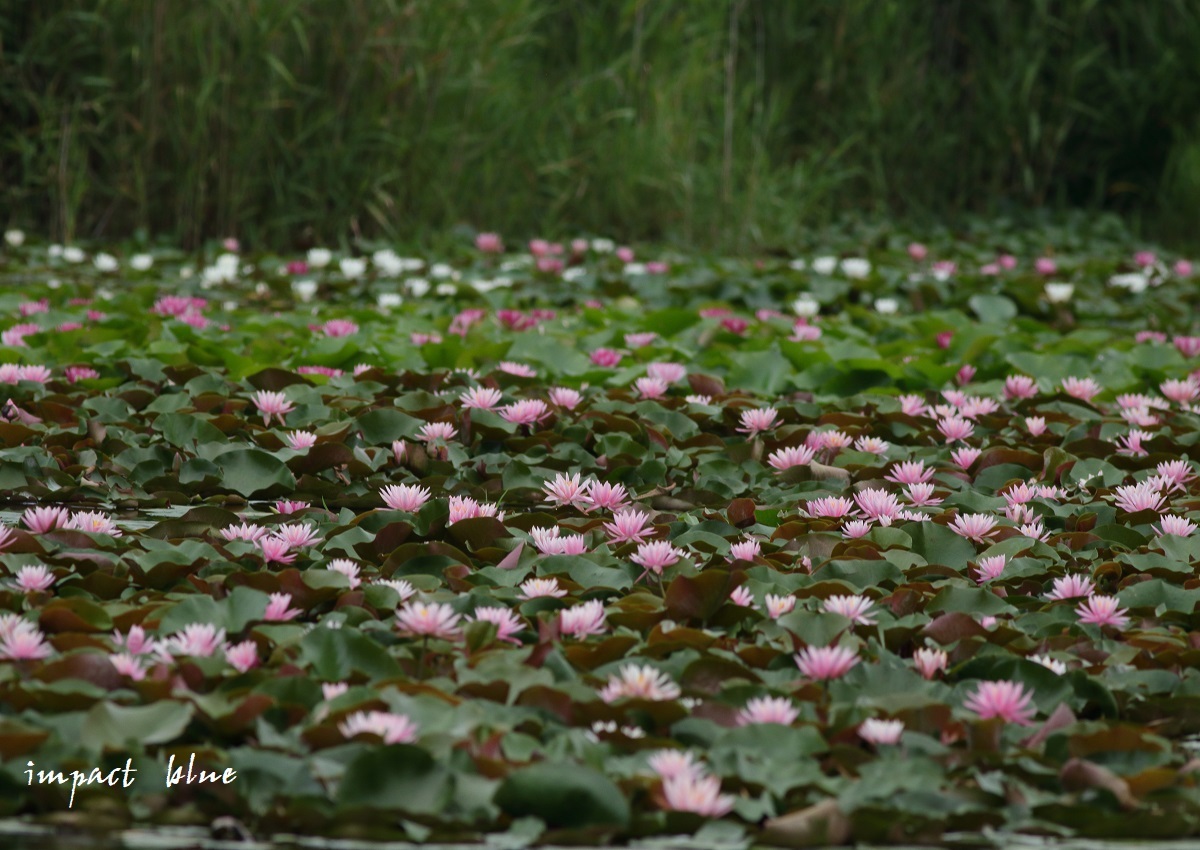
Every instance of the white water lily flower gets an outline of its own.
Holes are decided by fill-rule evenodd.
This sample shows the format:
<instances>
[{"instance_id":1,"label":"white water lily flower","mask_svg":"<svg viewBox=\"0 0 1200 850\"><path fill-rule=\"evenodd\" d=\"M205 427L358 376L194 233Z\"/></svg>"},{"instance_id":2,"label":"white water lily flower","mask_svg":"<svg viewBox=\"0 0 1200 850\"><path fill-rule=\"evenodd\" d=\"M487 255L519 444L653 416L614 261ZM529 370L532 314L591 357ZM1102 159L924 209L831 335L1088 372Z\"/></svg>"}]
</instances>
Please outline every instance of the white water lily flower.
<instances>
[{"instance_id":1,"label":"white water lily flower","mask_svg":"<svg viewBox=\"0 0 1200 850\"><path fill-rule=\"evenodd\" d=\"M310 280L296 280L291 283L293 294L303 302L307 302L311 301L317 290L317 285L316 281Z\"/></svg>"},{"instance_id":2,"label":"white water lily flower","mask_svg":"<svg viewBox=\"0 0 1200 850\"><path fill-rule=\"evenodd\" d=\"M1111 286L1127 289L1136 294L1144 291L1150 284L1150 277L1141 273L1133 272L1124 274L1114 275L1109 279L1108 284Z\"/></svg>"},{"instance_id":3,"label":"white water lily flower","mask_svg":"<svg viewBox=\"0 0 1200 850\"><path fill-rule=\"evenodd\" d=\"M354 279L359 277L365 272L367 263L365 259L361 258L343 258L339 263L339 268L343 276L349 279Z\"/></svg>"},{"instance_id":4,"label":"white water lily flower","mask_svg":"<svg viewBox=\"0 0 1200 850\"><path fill-rule=\"evenodd\" d=\"M4 237L7 244L13 247L19 247L25 242L25 236L24 232L18 229L10 229L5 232Z\"/></svg>"},{"instance_id":5,"label":"white water lily flower","mask_svg":"<svg viewBox=\"0 0 1200 850\"><path fill-rule=\"evenodd\" d=\"M152 267L154 260L152 255L144 253L139 253L130 258L129 264L134 270L141 271L146 271Z\"/></svg>"},{"instance_id":6,"label":"white water lily flower","mask_svg":"<svg viewBox=\"0 0 1200 850\"><path fill-rule=\"evenodd\" d=\"M788 265L792 270L803 271L807 268L807 262L803 259L799 258L790 261Z\"/></svg>"},{"instance_id":7,"label":"white water lily flower","mask_svg":"<svg viewBox=\"0 0 1200 850\"><path fill-rule=\"evenodd\" d=\"M1067 283L1046 283L1044 289L1047 300L1053 303L1063 303L1067 302L1072 298L1074 291L1074 285Z\"/></svg>"},{"instance_id":8,"label":"white water lily flower","mask_svg":"<svg viewBox=\"0 0 1200 850\"><path fill-rule=\"evenodd\" d=\"M838 258L833 256L823 256L814 259L812 263L812 270L820 274L827 275L832 274L837 267L838 263Z\"/></svg>"},{"instance_id":9,"label":"white water lily flower","mask_svg":"<svg viewBox=\"0 0 1200 850\"><path fill-rule=\"evenodd\" d=\"M306 256L307 264L313 268L323 268L331 262L332 258L332 253L329 249L321 248L313 248L308 251Z\"/></svg>"},{"instance_id":10,"label":"white water lily flower","mask_svg":"<svg viewBox=\"0 0 1200 850\"><path fill-rule=\"evenodd\" d=\"M848 277L858 279L866 278L870 274L872 267L871 263L867 260L863 258L847 258L841 261L841 271Z\"/></svg>"},{"instance_id":11,"label":"white water lily flower","mask_svg":"<svg viewBox=\"0 0 1200 850\"><path fill-rule=\"evenodd\" d=\"M110 254L106 253L100 253L95 256L93 260L94 265L100 272L110 272L115 271L119 268L119 264L116 258Z\"/></svg>"},{"instance_id":12,"label":"white water lily flower","mask_svg":"<svg viewBox=\"0 0 1200 850\"><path fill-rule=\"evenodd\" d=\"M64 260L73 263L79 263L84 261L86 255L80 248L73 246L69 246L62 249L61 255Z\"/></svg>"},{"instance_id":13,"label":"white water lily flower","mask_svg":"<svg viewBox=\"0 0 1200 850\"><path fill-rule=\"evenodd\" d=\"M415 297L421 297L425 295L430 291L431 287L430 283L425 278L413 278L407 282L410 293Z\"/></svg>"},{"instance_id":14,"label":"white water lily flower","mask_svg":"<svg viewBox=\"0 0 1200 850\"><path fill-rule=\"evenodd\" d=\"M591 249L597 253L612 253L615 249L615 241L605 238L598 238L591 241Z\"/></svg>"},{"instance_id":15,"label":"white water lily flower","mask_svg":"<svg viewBox=\"0 0 1200 850\"><path fill-rule=\"evenodd\" d=\"M377 303L378 307L385 310L401 306L403 299L399 293L390 292L380 293L377 297Z\"/></svg>"},{"instance_id":16,"label":"white water lily flower","mask_svg":"<svg viewBox=\"0 0 1200 850\"><path fill-rule=\"evenodd\" d=\"M897 299L893 298L880 298L875 300L874 305L877 312L883 315L888 315L895 314L899 307L899 303Z\"/></svg>"},{"instance_id":17,"label":"white water lily flower","mask_svg":"<svg viewBox=\"0 0 1200 850\"><path fill-rule=\"evenodd\" d=\"M817 315L820 310L820 305L813 297L810 293L803 293L792 303L792 308L796 315L803 317L811 317Z\"/></svg>"},{"instance_id":18,"label":"white water lily flower","mask_svg":"<svg viewBox=\"0 0 1200 850\"><path fill-rule=\"evenodd\" d=\"M381 249L373 254L371 259L373 264L380 272L386 276L397 276L404 271L404 265L400 257L391 249Z\"/></svg>"}]
</instances>

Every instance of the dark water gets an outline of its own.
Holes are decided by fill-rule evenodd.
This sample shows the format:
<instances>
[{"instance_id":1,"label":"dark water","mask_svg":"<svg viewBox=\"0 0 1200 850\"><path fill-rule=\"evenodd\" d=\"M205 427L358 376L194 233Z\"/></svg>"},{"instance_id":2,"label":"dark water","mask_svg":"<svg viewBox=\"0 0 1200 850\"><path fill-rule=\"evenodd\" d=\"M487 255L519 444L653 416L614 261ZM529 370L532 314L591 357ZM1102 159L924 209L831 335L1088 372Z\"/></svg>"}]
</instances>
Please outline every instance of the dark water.
<instances>
[{"instance_id":1,"label":"dark water","mask_svg":"<svg viewBox=\"0 0 1200 850\"><path fill-rule=\"evenodd\" d=\"M431 850L522 850L522 842L507 841L501 836L483 844L423 845L401 842L372 843L350 840L282 835L269 842L215 838L208 829L196 828L163 829L106 834L65 831L13 821L0 821L0 850L415 850L419 847ZM948 836L948 841L936 850L971 847L1001 850L1200 850L1200 839L1161 842L1111 841L1092 839L1055 840L1027 836L994 835ZM750 850L749 842L708 845L689 836L677 836L643 840L627 845L632 850ZM853 845L859 850L935 850L931 847L911 845L881 847L876 845ZM576 850L544 846L537 850Z\"/></svg>"}]
</instances>

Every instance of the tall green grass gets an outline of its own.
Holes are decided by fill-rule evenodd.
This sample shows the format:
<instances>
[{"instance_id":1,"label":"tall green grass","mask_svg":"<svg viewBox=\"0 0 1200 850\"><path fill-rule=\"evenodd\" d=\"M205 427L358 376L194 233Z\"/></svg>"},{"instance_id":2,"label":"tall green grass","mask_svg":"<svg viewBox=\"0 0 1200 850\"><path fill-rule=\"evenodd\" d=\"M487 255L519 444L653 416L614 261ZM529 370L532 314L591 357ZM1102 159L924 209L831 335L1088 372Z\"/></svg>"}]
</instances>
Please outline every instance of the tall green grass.
<instances>
[{"instance_id":1,"label":"tall green grass","mask_svg":"<svg viewBox=\"0 0 1200 850\"><path fill-rule=\"evenodd\" d=\"M376 236L402 240L461 224L523 235L589 232L736 249L787 248L803 242L811 229L854 211L926 219L998 207L1111 207L1139 222L1178 223L1185 239L1200 205L1200 4L1188 0L355 0L43 0L0 4L0 221L42 230L61 240L146 234L194 243L224 233L277 247Z\"/></svg>"}]
</instances>

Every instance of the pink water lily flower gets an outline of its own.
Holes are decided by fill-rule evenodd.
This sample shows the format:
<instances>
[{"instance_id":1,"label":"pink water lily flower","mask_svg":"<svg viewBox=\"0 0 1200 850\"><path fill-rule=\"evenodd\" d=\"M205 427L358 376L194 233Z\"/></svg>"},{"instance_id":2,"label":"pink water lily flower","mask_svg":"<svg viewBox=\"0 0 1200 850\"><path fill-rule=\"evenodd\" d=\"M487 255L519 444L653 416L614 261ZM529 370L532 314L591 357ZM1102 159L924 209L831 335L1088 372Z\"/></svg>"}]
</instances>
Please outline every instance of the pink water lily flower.
<instances>
[{"instance_id":1,"label":"pink water lily flower","mask_svg":"<svg viewBox=\"0 0 1200 850\"><path fill-rule=\"evenodd\" d=\"M294 450L304 450L313 447L317 441L317 437L314 433L306 431L291 431L286 434L285 439L288 446Z\"/></svg>"},{"instance_id":2,"label":"pink water lily flower","mask_svg":"<svg viewBox=\"0 0 1200 850\"><path fill-rule=\"evenodd\" d=\"M269 425L271 418L277 417L280 425L284 425L284 416L294 409L294 404L288 400L283 392L276 392L265 390L260 390L251 397L263 418L264 426Z\"/></svg>"},{"instance_id":3,"label":"pink water lily flower","mask_svg":"<svg viewBox=\"0 0 1200 850\"><path fill-rule=\"evenodd\" d=\"M876 619L868 613L874 604L870 599L859 595L835 595L826 599L823 604L823 608L826 612L840 615L845 617L857 624L869 625L874 623Z\"/></svg>"},{"instance_id":4,"label":"pink water lily flower","mask_svg":"<svg viewBox=\"0 0 1200 850\"><path fill-rule=\"evenodd\" d=\"M825 647L809 647L793 656L801 672L808 678L819 681L841 678L860 661L856 652L846 647L838 646L829 646Z\"/></svg>"},{"instance_id":5,"label":"pink water lily flower","mask_svg":"<svg viewBox=\"0 0 1200 850\"><path fill-rule=\"evenodd\" d=\"M1152 527L1158 537L1172 535L1184 537L1189 536L1196 531L1198 525L1186 518L1170 514L1162 516L1161 525Z\"/></svg>"},{"instance_id":6,"label":"pink water lily flower","mask_svg":"<svg viewBox=\"0 0 1200 850\"><path fill-rule=\"evenodd\" d=\"M558 473L553 480L544 484L542 488L547 494L545 501L559 507L568 507L585 508L588 503L587 491L591 481L581 481L581 473L577 472L569 476Z\"/></svg>"},{"instance_id":7,"label":"pink water lily flower","mask_svg":"<svg viewBox=\"0 0 1200 850\"><path fill-rule=\"evenodd\" d=\"M935 485L931 483L917 483L908 485L905 489L904 494L911 504L916 507L929 506L935 506L942 503L943 499L939 497L935 496Z\"/></svg>"},{"instance_id":8,"label":"pink water lily flower","mask_svg":"<svg viewBox=\"0 0 1200 850\"><path fill-rule=\"evenodd\" d=\"M236 525L229 525L220 531L221 536L227 541L239 540L253 543L267 535L270 531L266 527L247 523Z\"/></svg>"},{"instance_id":9,"label":"pink water lily flower","mask_svg":"<svg viewBox=\"0 0 1200 850\"><path fill-rule=\"evenodd\" d=\"M899 514L902 508L894 494L882 489L866 488L855 494L854 501L862 515L870 519L877 521L886 526Z\"/></svg>"},{"instance_id":10,"label":"pink water lily flower","mask_svg":"<svg viewBox=\"0 0 1200 850\"><path fill-rule=\"evenodd\" d=\"M1019 725L1030 725L1037 709L1032 706L1032 695L1026 692L1021 684L1010 680L981 682L976 690L964 703L964 707L976 713L983 719L999 718L1007 722Z\"/></svg>"},{"instance_id":11,"label":"pink water lily flower","mask_svg":"<svg viewBox=\"0 0 1200 850\"><path fill-rule=\"evenodd\" d=\"M592 352L589 356L592 363L603 368L614 368L620 363L622 356L620 352L609 348L599 348Z\"/></svg>"},{"instance_id":12,"label":"pink water lily flower","mask_svg":"<svg viewBox=\"0 0 1200 850\"><path fill-rule=\"evenodd\" d=\"M63 527L95 534L102 534L114 537L122 537L122 532L110 517L98 511L78 511L73 513Z\"/></svg>"},{"instance_id":13,"label":"pink water lily flower","mask_svg":"<svg viewBox=\"0 0 1200 850\"><path fill-rule=\"evenodd\" d=\"M1130 618L1126 615L1127 609L1118 608L1119 602L1115 597L1092 594L1075 609L1082 623L1104 626L1110 626L1119 630L1123 629L1130 623Z\"/></svg>"},{"instance_id":14,"label":"pink water lily flower","mask_svg":"<svg viewBox=\"0 0 1200 850\"><path fill-rule=\"evenodd\" d=\"M642 567L648 572L653 572L657 575L661 575L666 567L673 565L684 555L683 551L673 546L667 541L650 541L639 545L636 553L629 559L634 563Z\"/></svg>"},{"instance_id":15,"label":"pink water lily flower","mask_svg":"<svg viewBox=\"0 0 1200 850\"><path fill-rule=\"evenodd\" d=\"M342 558L331 560L326 566L326 569L336 572L346 577L350 588L353 590L361 585L360 572L360 566L350 559Z\"/></svg>"},{"instance_id":16,"label":"pink water lily flower","mask_svg":"<svg viewBox=\"0 0 1200 850\"><path fill-rule=\"evenodd\" d=\"M1165 397L1181 405L1194 401L1200 394L1200 384L1191 376L1183 380L1167 380L1160 384L1160 390Z\"/></svg>"},{"instance_id":17,"label":"pink water lily flower","mask_svg":"<svg viewBox=\"0 0 1200 850\"><path fill-rule=\"evenodd\" d=\"M616 512L624 508L629 499L626 489L622 484L611 484L595 480L591 480L588 485L587 498L588 505L586 510L592 510L597 508Z\"/></svg>"},{"instance_id":18,"label":"pink water lily flower","mask_svg":"<svg viewBox=\"0 0 1200 850\"><path fill-rule=\"evenodd\" d=\"M421 509L431 496L430 491L426 488L416 485L389 485L381 488L380 494L387 506L393 510L409 512L415 512Z\"/></svg>"},{"instance_id":19,"label":"pink water lily flower","mask_svg":"<svg viewBox=\"0 0 1200 850\"><path fill-rule=\"evenodd\" d=\"M34 625L26 620L18 619L0 637L0 660L11 660L18 661L43 659L53 654L54 649L46 640L45 635Z\"/></svg>"},{"instance_id":20,"label":"pink water lily flower","mask_svg":"<svg viewBox=\"0 0 1200 850\"><path fill-rule=\"evenodd\" d=\"M721 818L732 810L735 800L733 796L720 794L720 778L710 775L684 773L663 781L663 795L667 808L674 811L691 812L708 817Z\"/></svg>"},{"instance_id":21,"label":"pink water lily flower","mask_svg":"<svg viewBox=\"0 0 1200 850\"><path fill-rule=\"evenodd\" d=\"M768 464L772 467L781 472L797 466L808 466L814 458L815 452L813 448L806 446L801 447L791 447L779 449L770 453L768 457Z\"/></svg>"},{"instance_id":22,"label":"pink water lily flower","mask_svg":"<svg viewBox=\"0 0 1200 850\"><path fill-rule=\"evenodd\" d=\"M225 642L225 630L218 628L210 623L191 623L162 642L161 646L163 650L171 655L201 657L209 657L215 654Z\"/></svg>"},{"instance_id":23,"label":"pink water lily flower","mask_svg":"<svg viewBox=\"0 0 1200 850\"><path fill-rule=\"evenodd\" d=\"M739 560L752 561L759 557L761 553L761 543L755 539L746 539L730 545L730 560L735 562Z\"/></svg>"},{"instance_id":24,"label":"pink water lily flower","mask_svg":"<svg viewBox=\"0 0 1200 850\"><path fill-rule=\"evenodd\" d=\"M322 537L312 525L300 523L289 523L278 526L274 531L274 535L287 543L290 548L297 549L311 546L321 541Z\"/></svg>"},{"instance_id":25,"label":"pink water lily flower","mask_svg":"<svg viewBox=\"0 0 1200 850\"><path fill-rule=\"evenodd\" d=\"M947 444L959 440L964 440L974 434L974 426L970 421L957 416L949 416L938 421L937 427L944 437Z\"/></svg>"},{"instance_id":26,"label":"pink water lily flower","mask_svg":"<svg viewBox=\"0 0 1200 850\"><path fill-rule=\"evenodd\" d=\"M1045 597L1052 602L1072 598L1091 596L1095 590L1095 585L1090 577L1082 574L1071 574L1054 579L1051 592Z\"/></svg>"},{"instance_id":27,"label":"pink water lily flower","mask_svg":"<svg viewBox=\"0 0 1200 850\"><path fill-rule=\"evenodd\" d=\"M649 525L650 519L649 515L637 509L625 509L614 513L612 522L603 524L603 529L609 537L610 542L615 544L619 543L632 542L643 543L646 536L652 536L655 532L653 527Z\"/></svg>"},{"instance_id":28,"label":"pink water lily flower","mask_svg":"<svg viewBox=\"0 0 1200 850\"><path fill-rule=\"evenodd\" d=\"M912 659L915 667L920 675L924 678L930 680L936 677L938 673L947 669L949 661L948 655L944 650L932 648L920 648L914 651Z\"/></svg>"},{"instance_id":29,"label":"pink water lily flower","mask_svg":"<svg viewBox=\"0 0 1200 850\"><path fill-rule=\"evenodd\" d=\"M345 738L353 738L363 733L377 735L386 744L411 743L417 740L419 727L406 715L380 711L358 711L348 715L337 727Z\"/></svg>"},{"instance_id":30,"label":"pink water lily flower","mask_svg":"<svg viewBox=\"0 0 1200 850\"><path fill-rule=\"evenodd\" d=\"M498 640L519 645L521 640L513 636L524 629L524 624L518 616L508 608L493 606L485 606L474 609L473 621L492 623L496 628L496 636Z\"/></svg>"},{"instance_id":31,"label":"pink water lily flower","mask_svg":"<svg viewBox=\"0 0 1200 850\"><path fill-rule=\"evenodd\" d=\"M54 506L28 508L22 515L22 521L30 531L36 534L44 533L56 528L62 528L67 526L69 522L69 513L65 508Z\"/></svg>"},{"instance_id":32,"label":"pink water lily flower","mask_svg":"<svg viewBox=\"0 0 1200 850\"><path fill-rule=\"evenodd\" d=\"M1010 375L1005 379L1004 394L1007 399L1027 399L1034 398L1038 392L1036 382L1030 377L1022 375Z\"/></svg>"},{"instance_id":33,"label":"pink water lily flower","mask_svg":"<svg viewBox=\"0 0 1200 850\"><path fill-rule=\"evenodd\" d=\"M797 603L797 598L790 595L784 595L766 594L764 600L764 605L767 615L772 619L778 619L793 610Z\"/></svg>"},{"instance_id":34,"label":"pink water lily flower","mask_svg":"<svg viewBox=\"0 0 1200 850\"><path fill-rule=\"evenodd\" d=\"M373 581L373 584L389 588L397 594L401 603L405 602L415 594L416 590L410 582L400 579L382 579L378 578Z\"/></svg>"},{"instance_id":35,"label":"pink water lily flower","mask_svg":"<svg viewBox=\"0 0 1200 850\"><path fill-rule=\"evenodd\" d=\"M884 476L886 480L903 485L921 484L930 481L935 471L927 467L922 460L899 462L893 466L891 471L888 475Z\"/></svg>"},{"instance_id":36,"label":"pink water lily flower","mask_svg":"<svg viewBox=\"0 0 1200 850\"><path fill-rule=\"evenodd\" d=\"M1064 379L1062 383L1063 391L1068 395L1084 401L1089 401L1101 392L1103 388L1091 377L1081 378L1071 376Z\"/></svg>"},{"instance_id":37,"label":"pink water lily flower","mask_svg":"<svg viewBox=\"0 0 1200 850\"><path fill-rule=\"evenodd\" d=\"M760 408L742 411L740 417L741 425L736 430L752 437L769 430L775 426L778 412L775 408Z\"/></svg>"},{"instance_id":38,"label":"pink water lily flower","mask_svg":"<svg viewBox=\"0 0 1200 850\"><path fill-rule=\"evenodd\" d=\"M514 376L530 378L537 377L538 372L528 365L523 363L508 361L503 361L497 364L497 370Z\"/></svg>"},{"instance_id":39,"label":"pink water lily flower","mask_svg":"<svg viewBox=\"0 0 1200 850\"><path fill-rule=\"evenodd\" d=\"M639 698L654 701L670 701L680 698L680 690L667 674L647 665L627 664L620 669L619 673L612 675L604 688L600 690L599 695L604 702L611 703L624 697Z\"/></svg>"},{"instance_id":40,"label":"pink water lily flower","mask_svg":"<svg viewBox=\"0 0 1200 850\"><path fill-rule=\"evenodd\" d=\"M225 657L228 663L240 673L244 673L259 665L259 660L257 646L251 639L228 646L225 651Z\"/></svg>"},{"instance_id":41,"label":"pink water lily flower","mask_svg":"<svg viewBox=\"0 0 1200 850\"><path fill-rule=\"evenodd\" d=\"M849 515L853 509L854 505L850 500L844 497L824 497L819 499L811 500L805 503L805 509L808 514L813 517L838 518Z\"/></svg>"},{"instance_id":42,"label":"pink water lily flower","mask_svg":"<svg viewBox=\"0 0 1200 850\"><path fill-rule=\"evenodd\" d=\"M730 595L730 601L734 604L743 607L753 607L754 603L753 595L747 586L741 585L733 590Z\"/></svg>"},{"instance_id":43,"label":"pink water lily flower","mask_svg":"<svg viewBox=\"0 0 1200 850\"><path fill-rule=\"evenodd\" d=\"M871 520L859 519L844 521L842 528L845 538L850 539L858 539L864 537L871 531L873 524Z\"/></svg>"},{"instance_id":44,"label":"pink water lily flower","mask_svg":"<svg viewBox=\"0 0 1200 850\"><path fill-rule=\"evenodd\" d=\"M300 609L289 607L292 601L292 595L288 593L270 593L269 601L262 618L267 621L288 621L303 613Z\"/></svg>"},{"instance_id":45,"label":"pink water lily flower","mask_svg":"<svg viewBox=\"0 0 1200 850\"><path fill-rule=\"evenodd\" d=\"M561 634L569 635L581 640L590 635L602 634L607 630L606 619L606 614L603 603L598 600L590 600L559 612L559 630Z\"/></svg>"},{"instance_id":46,"label":"pink water lily flower","mask_svg":"<svg viewBox=\"0 0 1200 850\"><path fill-rule=\"evenodd\" d=\"M1161 462L1156 466L1156 471L1161 479L1166 482L1169 489L1174 490L1186 491L1189 483L1196 478L1189 461L1180 459Z\"/></svg>"},{"instance_id":47,"label":"pink water lily flower","mask_svg":"<svg viewBox=\"0 0 1200 850\"><path fill-rule=\"evenodd\" d=\"M636 379L634 386L638 393L640 398L647 400L657 400L665 397L669 389L668 383L661 379L647 376Z\"/></svg>"},{"instance_id":48,"label":"pink water lily flower","mask_svg":"<svg viewBox=\"0 0 1200 850\"><path fill-rule=\"evenodd\" d=\"M126 652L111 654L109 660L113 667L120 675L127 676L135 681L142 681L146 675L146 671L143 667L138 657Z\"/></svg>"},{"instance_id":49,"label":"pink water lily flower","mask_svg":"<svg viewBox=\"0 0 1200 850\"><path fill-rule=\"evenodd\" d=\"M702 767L695 761L695 757L691 752L678 750L659 750L649 757L648 764L651 770L664 780L684 774L693 774L702 771Z\"/></svg>"},{"instance_id":50,"label":"pink water lily flower","mask_svg":"<svg viewBox=\"0 0 1200 850\"><path fill-rule=\"evenodd\" d=\"M447 639L456 639L462 634L458 624L461 618L448 603L426 603L413 601L406 604L396 614L397 624L401 632L417 636Z\"/></svg>"},{"instance_id":51,"label":"pink water lily flower","mask_svg":"<svg viewBox=\"0 0 1200 850\"><path fill-rule=\"evenodd\" d=\"M493 410L499 403L502 397L501 390L476 386L465 391L459 396L462 407L466 409Z\"/></svg>"},{"instance_id":52,"label":"pink water lily flower","mask_svg":"<svg viewBox=\"0 0 1200 850\"><path fill-rule=\"evenodd\" d=\"M265 564L278 563L286 565L295 562L296 554L291 553L292 546L285 540L275 536L266 536L257 541L260 552Z\"/></svg>"},{"instance_id":53,"label":"pink water lily flower","mask_svg":"<svg viewBox=\"0 0 1200 850\"><path fill-rule=\"evenodd\" d=\"M1149 480L1135 485L1117 486L1114 501L1117 506L1129 513L1134 513L1145 510L1158 511L1162 508L1164 498L1157 485Z\"/></svg>"},{"instance_id":54,"label":"pink water lily flower","mask_svg":"<svg viewBox=\"0 0 1200 850\"><path fill-rule=\"evenodd\" d=\"M868 718L858 728L858 735L865 741L876 746L887 745L895 745L899 742L905 728L902 720L884 720L873 718Z\"/></svg>"},{"instance_id":55,"label":"pink water lily flower","mask_svg":"<svg viewBox=\"0 0 1200 850\"><path fill-rule=\"evenodd\" d=\"M457 434L457 429L451 422L427 422L418 430L418 437L427 444L439 441L447 442L453 439Z\"/></svg>"},{"instance_id":56,"label":"pink water lily flower","mask_svg":"<svg viewBox=\"0 0 1200 850\"><path fill-rule=\"evenodd\" d=\"M988 536L994 533L997 521L995 517L985 514L959 514L949 525L950 529L961 536L980 543L984 543Z\"/></svg>"},{"instance_id":57,"label":"pink water lily flower","mask_svg":"<svg viewBox=\"0 0 1200 850\"><path fill-rule=\"evenodd\" d=\"M498 234L490 232L485 232L477 235L475 241L475 245L478 250L485 253L503 253L503 243L501 238Z\"/></svg>"},{"instance_id":58,"label":"pink water lily flower","mask_svg":"<svg viewBox=\"0 0 1200 850\"><path fill-rule=\"evenodd\" d=\"M526 399L508 405L500 409L500 416L507 421L517 425L528 426L538 423L550 415L551 411L544 401L537 399Z\"/></svg>"},{"instance_id":59,"label":"pink water lily flower","mask_svg":"<svg viewBox=\"0 0 1200 850\"><path fill-rule=\"evenodd\" d=\"M661 380L669 384L679 382L686 376L687 372L686 367L681 364L669 362L654 362L647 365L647 374L649 377Z\"/></svg>"},{"instance_id":60,"label":"pink water lily flower","mask_svg":"<svg viewBox=\"0 0 1200 850\"><path fill-rule=\"evenodd\" d=\"M55 582L55 577L44 564L23 566L19 569L13 582L15 588L26 593L48 590Z\"/></svg>"},{"instance_id":61,"label":"pink water lily flower","mask_svg":"<svg viewBox=\"0 0 1200 850\"><path fill-rule=\"evenodd\" d=\"M118 631L114 631L112 638L114 645L122 647L129 653L133 655L152 654L158 650L158 642L151 637L147 636L143 626L135 625L130 627L127 635L123 635Z\"/></svg>"},{"instance_id":62,"label":"pink water lily flower","mask_svg":"<svg viewBox=\"0 0 1200 850\"><path fill-rule=\"evenodd\" d=\"M483 517L493 517L503 521L504 513L499 511L495 504L481 503L469 497L451 496L448 500L449 515L446 524L452 524L462 520Z\"/></svg>"},{"instance_id":63,"label":"pink water lily flower","mask_svg":"<svg viewBox=\"0 0 1200 850\"><path fill-rule=\"evenodd\" d=\"M574 410L582 400L582 394L578 391L570 388L558 387L553 387L548 392L548 397L551 403L567 410Z\"/></svg>"},{"instance_id":64,"label":"pink water lily flower","mask_svg":"<svg viewBox=\"0 0 1200 850\"><path fill-rule=\"evenodd\" d=\"M981 450L973 447L963 447L951 453L952 459L955 465L964 470L968 469L978 458L981 454Z\"/></svg>"},{"instance_id":65,"label":"pink water lily flower","mask_svg":"<svg viewBox=\"0 0 1200 850\"><path fill-rule=\"evenodd\" d=\"M749 700L739 712L736 719L739 726L744 726L757 724L772 723L789 726L794 722L799 715L799 710L790 699L781 697L757 697Z\"/></svg>"},{"instance_id":66,"label":"pink water lily flower","mask_svg":"<svg viewBox=\"0 0 1200 850\"><path fill-rule=\"evenodd\" d=\"M980 559L978 563L978 576L977 580L980 584L1000 577L1006 565L1006 556L1003 554Z\"/></svg>"},{"instance_id":67,"label":"pink water lily flower","mask_svg":"<svg viewBox=\"0 0 1200 850\"><path fill-rule=\"evenodd\" d=\"M525 599L530 599L546 597L560 598L566 595L567 591L559 586L556 578L534 578L527 580L520 585L521 593L518 598Z\"/></svg>"},{"instance_id":68,"label":"pink water lily flower","mask_svg":"<svg viewBox=\"0 0 1200 850\"><path fill-rule=\"evenodd\" d=\"M928 409L925 399L920 396L911 394L899 396L898 400L901 405L901 412L906 415L916 417L924 415Z\"/></svg>"}]
</instances>

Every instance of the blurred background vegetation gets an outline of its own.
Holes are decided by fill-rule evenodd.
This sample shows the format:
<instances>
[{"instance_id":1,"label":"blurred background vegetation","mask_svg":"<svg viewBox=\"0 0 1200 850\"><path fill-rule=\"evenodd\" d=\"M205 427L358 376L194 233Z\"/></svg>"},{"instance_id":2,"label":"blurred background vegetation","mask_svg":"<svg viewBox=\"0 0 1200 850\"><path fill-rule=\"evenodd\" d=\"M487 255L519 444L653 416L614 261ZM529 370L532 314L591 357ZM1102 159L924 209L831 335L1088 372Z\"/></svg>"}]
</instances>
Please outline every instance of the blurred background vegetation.
<instances>
[{"instance_id":1,"label":"blurred background vegetation","mask_svg":"<svg viewBox=\"0 0 1200 850\"><path fill-rule=\"evenodd\" d=\"M1072 208L1117 211L1136 229L1169 243L1193 245L1200 208L1200 2L1193 0L269 0L17 0L0 5L0 225L20 226L62 241L147 235L194 244L214 236L235 235L253 246L283 248L377 236L404 242L460 225L500 231L512 237L602 235L731 251L790 249L816 228L850 215L951 222L961 214Z\"/></svg>"}]
</instances>

